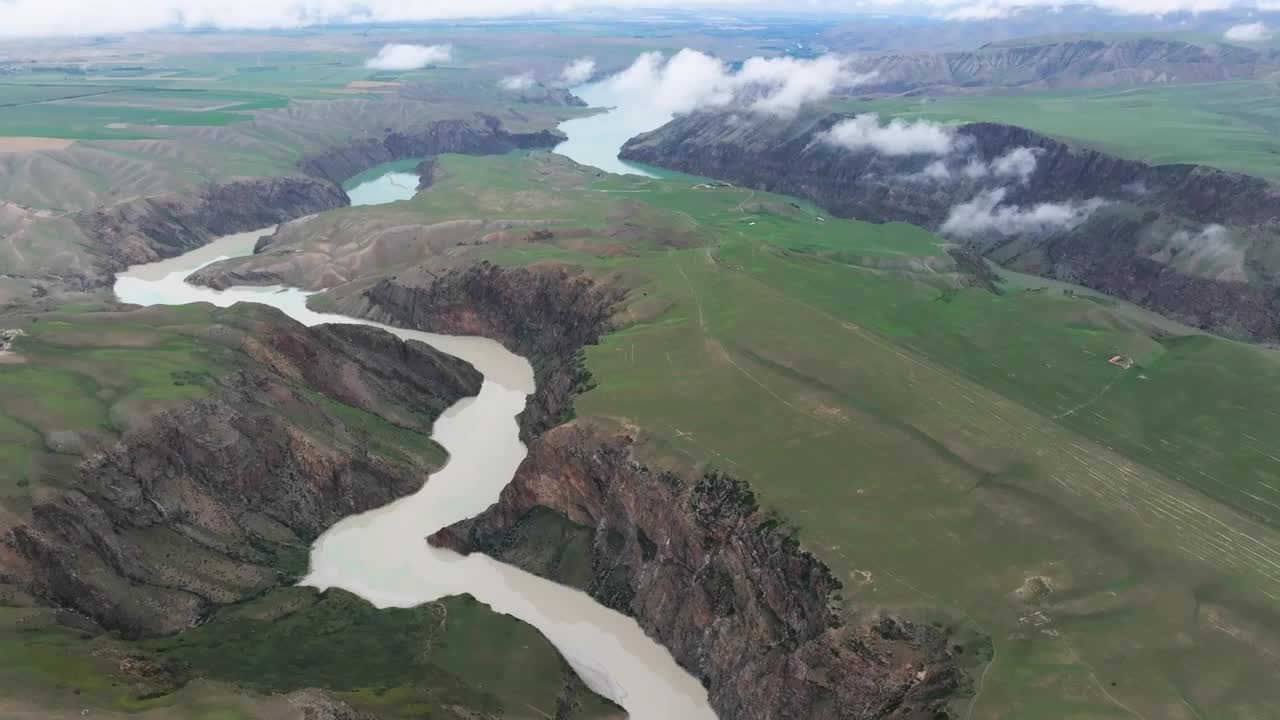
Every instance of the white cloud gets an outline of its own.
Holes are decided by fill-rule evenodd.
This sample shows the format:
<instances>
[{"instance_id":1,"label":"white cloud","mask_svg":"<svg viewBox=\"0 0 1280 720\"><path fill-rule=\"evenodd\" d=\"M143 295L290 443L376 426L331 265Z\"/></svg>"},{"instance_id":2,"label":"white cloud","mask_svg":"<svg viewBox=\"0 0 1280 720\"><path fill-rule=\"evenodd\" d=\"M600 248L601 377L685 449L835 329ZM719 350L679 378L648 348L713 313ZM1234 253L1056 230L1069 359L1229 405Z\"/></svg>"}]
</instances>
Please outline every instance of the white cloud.
<instances>
[{"instance_id":1,"label":"white cloud","mask_svg":"<svg viewBox=\"0 0 1280 720\"><path fill-rule=\"evenodd\" d=\"M937 160L930 163L919 173L926 178L936 180L942 180L949 179L951 175L950 171L942 160Z\"/></svg>"},{"instance_id":2,"label":"white cloud","mask_svg":"<svg viewBox=\"0 0 1280 720\"><path fill-rule=\"evenodd\" d=\"M753 111L775 114L789 114L805 104L827 97L838 87L849 87L865 82L869 76L847 71L844 59L830 55L810 60L787 58L751 58L744 63L739 71L733 73L722 61L699 51L684 49L669 59L657 52L644 53L629 67L606 81L611 91L619 96L642 98L656 109L665 113L681 114L704 108L719 108L741 103Z\"/></svg>"},{"instance_id":3,"label":"white cloud","mask_svg":"<svg viewBox=\"0 0 1280 720\"><path fill-rule=\"evenodd\" d=\"M932 161L920 171L907 176L908 179L941 181L950 179L957 174L974 181L990 178L1005 180L1013 179L1025 184L1035 171L1039 149L1017 146L987 163L976 157L961 158L965 164L954 167L948 166L946 158ZM852 137L846 137L848 144L829 138L830 140L854 149L872 148L885 154L894 155L920 154L945 155L965 152L972 144L972 137L962 135L952 137L949 147L939 138L925 135L923 140L912 136L923 132L919 126L907 132L901 125L897 132L893 133L893 123L883 127L877 125L856 131L852 128L845 128ZM945 133L949 128L930 124L923 127ZM915 145L910 144L908 137L917 141ZM886 148L895 152L885 152Z\"/></svg>"},{"instance_id":4,"label":"white cloud","mask_svg":"<svg viewBox=\"0 0 1280 720\"><path fill-rule=\"evenodd\" d=\"M450 61L452 57L452 46L448 44L436 45L388 44L383 46L375 56L365 61L364 66L369 69L393 71L403 71L419 69L431 65Z\"/></svg>"},{"instance_id":5,"label":"white cloud","mask_svg":"<svg viewBox=\"0 0 1280 720\"><path fill-rule=\"evenodd\" d=\"M590 79L594 73L596 68L596 63L594 59L590 57L581 57L567 64L561 73L560 80L563 85L570 86L580 85Z\"/></svg>"},{"instance_id":6,"label":"white cloud","mask_svg":"<svg viewBox=\"0 0 1280 720\"><path fill-rule=\"evenodd\" d=\"M1219 224L1208 224L1200 232L1193 235L1186 230L1178 230L1170 239L1170 245L1179 249L1191 251L1198 257L1209 258L1234 255L1239 252L1232 242L1231 232L1225 227Z\"/></svg>"},{"instance_id":7,"label":"white cloud","mask_svg":"<svg viewBox=\"0 0 1280 720\"><path fill-rule=\"evenodd\" d=\"M940 230L945 234L962 237L968 237L987 232L1009 235L1072 229L1082 223L1106 202L1100 198L1060 203L1042 203L1026 207L1002 204L1008 192L1004 187L980 193L968 202L952 207Z\"/></svg>"},{"instance_id":8,"label":"white cloud","mask_svg":"<svg viewBox=\"0 0 1280 720\"><path fill-rule=\"evenodd\" d=\"M990 174L990 169L988 165L977 158L970 158L961 170L962 174L971 179L975 180L983 178Z\"/></svg>"},{"instance_id":9,"label":"white cloud","mask_svg":"<svg viewBox=\"0 0 1280 720\"><path fill-rule=\"evenodd\" d=\"M896 118L882 125L877 114L863 114L837 123L822 137L824 141L852 150L871 150L888 156L921 155L947 156L958 150L967 143L965 138L958 137L953 127L925 120L907 121Z\"/></svg>"},{"instance_id":10,"label":"white cloud","mask_svg":"<svg viewBox=\"0 0 1280 720\"><path fill-rule=\"evenodd\" d=\"M502 88L511 91L523 91L532 88L536 83L533 72L529 71L521 74L509 76L502 78L499 83Z\"/></svg>"},{"instance_id":11,"label":"white cloud","mask_svg":"<svg viewBox=\"0 0 1280 720\"><path fill-rule=\"evenodd\" d=\"M990 164L991 173L997 177L1013 178L1025 183L1035 170L1037 162L1037 151L1027 147L1017 147L994 159Z\"/></svg>"},{"instance_id":12,"label":"white cloud","mask_svg":"<svg viewBox=\"0 0 1280 720\"><path fill-rule=\"evenodd\" d=\"M803 105L821 100L829 96L839 87L849 87L864 84L875 75L851 73L845 66L846 60L830 54L811 60L805 60L787 57L771 58L752 57L745 62L735 79L742 88L762 88L764 92L755 103L755 109L778 114L790 113Z\"/></svg>"},{"instance_id":13,"label":"white cloud","mask_svg":"<svg viewBox=\"0 0 1280 720\"><path fill-rule=\"evenodd\" d=\"M1224 38L1230 41L1241 42L1263 42L1269 40L1274 34L1261 22L1242 24L1236 25L1228 29L1224 34Z\"/></svg>"}]
</instances>

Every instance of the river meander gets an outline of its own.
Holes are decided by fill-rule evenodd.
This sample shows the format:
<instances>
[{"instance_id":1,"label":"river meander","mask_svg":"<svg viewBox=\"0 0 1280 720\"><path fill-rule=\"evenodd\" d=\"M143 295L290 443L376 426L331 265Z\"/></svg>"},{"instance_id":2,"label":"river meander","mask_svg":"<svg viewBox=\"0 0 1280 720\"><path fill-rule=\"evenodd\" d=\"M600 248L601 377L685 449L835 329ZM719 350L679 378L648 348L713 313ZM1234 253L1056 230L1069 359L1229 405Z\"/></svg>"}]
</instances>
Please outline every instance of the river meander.
<instances>
[{"instance_id":1,"label":"river meander","mask_svg":"<svg viewBox=\"0 0 1280 720\"><path fill-rule=\"evenodd\" d=\"M185 278L199 268L223 258L251 254L256 239L273 228L223 237L205 247L169 260L132 267L118 276L114 291L122 301L143 305L209 302L222 307L248 301L272 305L307 326L326 322L372 324L405 339L419 340L473 364L485 377L480 393L449 408L435 423L432 437L450 453L447 465L429 479L417 493L378 509L346 518L322 535L312 547L310 572L301 583L318 589L343 588L380 607L407 607L464 592L539 629L554 644L591 688L621 704L635 720L712 720L705 690L632 620L597 603L588 596L478 554L465 557L427 545L425 537L443 527L476 514L495 502L526 454L515 418L534 389L533 373L528 361L485 338L445 336L386 326L356 318L314 312L306 306L308 292L286 287L239 287L218 291L186 284ZM368 175L348 190L354 202L376 204L412 197L417 178L398 164Z\"/></svg>"}]
</instances>

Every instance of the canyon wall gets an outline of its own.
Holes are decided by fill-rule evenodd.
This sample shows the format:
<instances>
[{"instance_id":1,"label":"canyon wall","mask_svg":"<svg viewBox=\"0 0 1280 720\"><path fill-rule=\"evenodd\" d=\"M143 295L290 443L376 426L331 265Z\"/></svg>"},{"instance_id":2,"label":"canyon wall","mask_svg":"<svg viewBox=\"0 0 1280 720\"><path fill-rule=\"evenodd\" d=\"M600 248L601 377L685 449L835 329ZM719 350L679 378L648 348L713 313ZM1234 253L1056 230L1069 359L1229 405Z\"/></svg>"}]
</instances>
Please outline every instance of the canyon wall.
<instances>
[{"instance_id":1,"label":"canyon wall","mask_svg":"<svg viewBox=\"0 0 1280 720\"><path fill-rule=\"evenodd\" d=\"M521 421L529 454L497 503L480 516L440 531L430 541L463 552L482 552L585 591L604 604L632 616L708 689L713 707L723 718L935 718L966 684L940 632L881 613L852 625L839 597L840 584L820 561L802 549L778 518L762 511L745 483L714 472L698 479L649 469L632 457L637 430L601 417L571 420L573 396L589 385L580 350L610 329L610 315L624 292L557 268L511 269L482 265L438 276L420 270L380 281L343 307L389 323L433 331L489 335L528 355L535 366L540 385Z\"/></svg>"},{"instance_id":2,"label":"canyon wall","mask_svg":"<svg viewBox=\"0 0 1280 720\"><path fill-rule=\"evenodd\" d=\"M455 401L478 392L482 377L469 365L420 343L402 341L381 330L353 325L305 327L272 310L255 306L223 312L212 333L244 354L237 370L208 382L207 394L140 420L112 447L90 454L75 474L42 494L28 516L0 536L0 580L21 586L49 603L78 610L105 627L129 636L166 634L190 627L216 606L233 603L297 580L305 570L311 542L340 518L384 505L416 490L445 459L444 451L429 440L431 421Z\"/></svg>"},{"instance_id":3,"label":"canyon wall","mask_svg":"<svg viewBox=\"0 0 1280 720\"><path fill-rule=\"evenodd\" d=\"M730 113L692 113L626 143L621 158L812 200L835 215L873 222L905 221L938 231L951 240L1012 269L1084 285L1143 306L1190 325L1230 336L1264 341L1280 339L1280 268L1273 249L1280 240L1280 187L1263 179L1196 165L1151 165L1071 145L1025 129L986 122L931 130L932 145L893 145L883 123L842 144L833 129L854 118L846 114L807 115L787 121ZM975 217L983 223L976 229L958 223Z\"/></svg>"},{"instance_id":4,"label":"canyon wall","mask_svg":"<svg viewBox=\"0 0 1280 720\"><path fill-rule=\"evenodd\" d=\"M563 140L564 136L557 131L549 130L527 133L512 133L506 130L499 118L478 112L473 118L430 122L418 130L388 133L385 137L360 140L307 159L300 163L300 169L307 174L338 184L364 171L386 162L408 159L418 159L446 153L471 154L503 154L517 149L548 148Z\"/></svg>"}]
</instances>

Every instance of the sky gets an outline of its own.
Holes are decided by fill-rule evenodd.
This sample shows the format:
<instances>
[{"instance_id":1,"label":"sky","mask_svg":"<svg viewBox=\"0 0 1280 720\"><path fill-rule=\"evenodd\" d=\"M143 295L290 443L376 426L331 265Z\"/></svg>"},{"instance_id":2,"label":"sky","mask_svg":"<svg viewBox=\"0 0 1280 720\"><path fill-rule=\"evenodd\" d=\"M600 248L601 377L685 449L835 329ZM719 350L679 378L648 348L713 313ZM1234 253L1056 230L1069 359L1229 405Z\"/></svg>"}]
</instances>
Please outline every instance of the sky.
<instances>
[{"instance_id":1,"label":"sky","mask_svg":"<svg viewBox=\"0 0 1280 720\"><path fill-rule=\"evenodd\" d=\"M602 9L665 8L687 10L691 7L740 11L755 9L796 11L805 9L820 12L921 14L966 19L998 17L1019 6L1055 7L1063 0L757 0L651 0L467 0L327 0L163 0L0 0L0 35L9 37L96 34L152 30L165 28L278 29L324 24L419 21L468 18L494 18L533 14L565 14ZM1073 0L1124 13L1151 14L1183 10L1202 11L1238 7L1280 10L1280 0Z\"/></svg>"}]
</instances>

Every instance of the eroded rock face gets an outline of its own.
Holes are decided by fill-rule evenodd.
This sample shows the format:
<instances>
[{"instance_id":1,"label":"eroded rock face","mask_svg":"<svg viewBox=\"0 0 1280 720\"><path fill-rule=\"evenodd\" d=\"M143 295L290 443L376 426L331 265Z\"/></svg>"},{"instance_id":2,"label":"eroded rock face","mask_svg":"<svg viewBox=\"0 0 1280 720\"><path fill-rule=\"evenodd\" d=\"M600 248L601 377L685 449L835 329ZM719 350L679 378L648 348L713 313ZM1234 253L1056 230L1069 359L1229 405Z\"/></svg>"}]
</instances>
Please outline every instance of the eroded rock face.
<instances>
[{"instance_id":1,"label":"eroded rock face","mask_svg":"<svg viewBox=\"0 0 1280 720\"><path fill-rule=\"evenodd\" d=\"M290 219L347 205L350 201L340 187L330 182L309 177L293 176L280 178L248 179L211 186L199 195L190 197L174 195L144 198L97 209L80 220L99 258L99 265L110 274L132 265L172 257L202 246L220 236L262 228Z\"/></svg>"},{"instance_id":2,"label":"eroded rock face","mask_svg":"<svg viewBox=\"0 0 1280 720\"><path fill-rule=\"evenodd\" d=\"M211 185L196 195L167 195L147 197L98 208L76 219L90 246L97 267L59 276L61 286L77 289L104 287L112 281L112 274L132 265L173 257L202 246L220 236L262 228L296 218L346 206L351 202L339 184L352 176L383 163L401 159L430 157L440 153L499 154L526 148L551 147L564 138L553 130L525 133L509 133L498 118L480 113L471 119L434 121L412 132L391 132L383 138L358 141L300 162L301 175L273 178L250 178ZM274 282L277 278L261 275L232 278L247 283ZM429 162L417 168L424 185L428 184L432 168Z\"/></svg>"},{"instance_id":3,"label":"eroded rock face","mask_svg":"<svg viewBox=\"0 0 1280 720\"><path fill-rule=\"evenodd\" d=\"M293 582L305 571L310 542L341 518L386 504L418 489L444 454L428 440L431 422L447 406L479 390L481 375L467 364L416 342L405 342L374 328L346 325L306 327L265 309L267 317L228 330L248 357L243 368L218 381L210 396L152 416L128 431L114 447L87 458L68 488L52 491L35 505L27 522L15 523L0 539L0 572L50 603L76 609L107 628L132 636L171 633L193 625L214 606L243 600L282 582ZM366 417L419 434L410 451L383 443Z\"/></svg>"},{"instance_id":4,"label":"eroded rock face","mask_svg":"<svg viewBox=\"0 0 1280 720\"><path fill-rule=\"evenodd\" d=\"M389 324L440 333L490 336L529 359L534 366L537 388L521 418L522 438L526 440L570 417L573 395L589 386L591 377L581 361L580 348L596 342L609 328L611 316L624 291L557 267L509 268L483 263L437 276L422 268L377 282L362 294L362 306L344 309Z\"/></svg>"},{"instance_id":5,"label":"eroded rock face","mask_svg":"<svg viewBox=\"0 0 1280 720\"><path fill-rule=\"evenodd\" d=\"M565 139L561 133L550 130L528 133L512 133L506 130L498 118L478 113L473 119L433 121L418 130L410 132L393 132L382 138L359 141L303 161L299 167L307 174L337 183L380 164L397 160L423 158L445 153L476 154L501 154L518 149L550 147Z\"/></svg>"},{"instance_id":6,"label":"eroded rock face","mask_svg":"<svg viewBox=\"0 0 1280 720\"><path fill-rule=\"evenodd\" d=\"M598 600L633 617L708 688L712 706L722 718L846 718L935 717L962 680L938 633L885 615L863 626L846 626L840 608L839 583L821 562L801 549L779 520L761 511L746 484L715 472L695 480L647 468L632 457L630 431L602 429L601 425L572 423L553 429L532 442L529 455L497 503L481 515L438 532L429 541L463 552L482 552L557 578L555 569L585 563L591 568L585 589ZM587 562L566 562L557 543L529 548L529 524L547 525L549 517L561 519L565 533L586 533L590 540Z\"/></svg>"},{"instance_id":7,"label":"eroded rock face","mask_svg":"<svg viewBox=\"0 0 1280 720\"><path fill-rule=\"evenodd\" d=\"M847 148L826 140L829 130L850 115L801 116L790 122L756 121L746 114L693 113L625 144L620 157L812 200L834 214L873 222L904 221L945 232L972 250L1013 269L1081 284L1141 305L1188 324L1227 335L1262 340L1280 339L1280 271L1268 249L1280 241L1280 187L1258 178L1196 165L1155 166L1069 145L1025 129L987 122L956 127L957 148L943 155L922 152L888 155L869 146ZM999 209L1028 212L1044 204L1095 208L1072 223L1001 227L997 222L960 235L947 223L958 207L999 191ZM1025 154L1027 173L995 172L996 160L1020 148ZM1220 245L1198 237L1217 228L1230 240Z\"/></svg>"},{"instance_id":8,"label":"eroded rock face","mask_svg":"<svg viewBox=\"0 0 1280 720\"><path fill-rule=\"evenodd\" d=\"M530 356L539 375L539 390L522 420L530 453L497 503L479 517L442 530L430 542L464 552L479 551L589 592L599 601L632 616L709 688L714 709L725 718L807 717L816 718L933 717L955 693L962 680L939 635L888 616L859 627L845 625L837 593L840 585L820 561L803 551L778 520L762 512L745 484L717 474L696 480L646 468L632 458L632 433L595 419L553 426L567 414L583 379L579 350L604 332L622 292L557 268L511 269L483 265L438 276L406 274L380 282L364 292L362 308L347 308L387 322L428 330L488 335Z\"/></svg>"}]
</instances>

